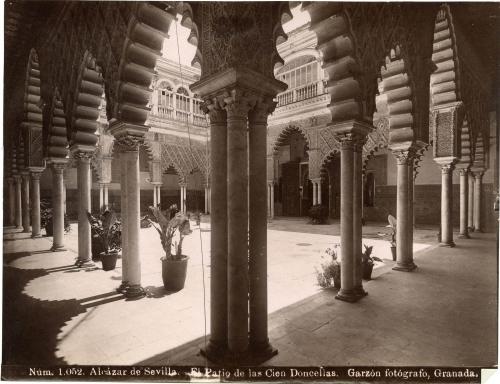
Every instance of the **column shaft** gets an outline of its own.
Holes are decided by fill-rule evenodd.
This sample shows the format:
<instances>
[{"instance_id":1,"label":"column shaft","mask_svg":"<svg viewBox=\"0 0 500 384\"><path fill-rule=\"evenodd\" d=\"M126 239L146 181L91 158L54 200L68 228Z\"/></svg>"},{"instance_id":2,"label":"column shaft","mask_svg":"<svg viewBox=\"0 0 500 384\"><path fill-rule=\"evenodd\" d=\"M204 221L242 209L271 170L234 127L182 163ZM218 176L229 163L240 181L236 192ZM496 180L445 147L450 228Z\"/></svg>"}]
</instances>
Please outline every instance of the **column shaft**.
<instances>
[{"instance_id":1,"label":"column shaft","mask_svg":"<svg viewBox=\"0 0 500 384\"><path fill-rule=\"evenodd\" d=\"M77 186L79 195L78 220L78 257L77 264L82 264L91 261L91 235L90 224L87 217L87 212L91 212L91 185L90 162L88 155L84 154L78 159L77 178Z\"/></svg>"},{"instance_id":2,"label":"column shaft","mask_svg":"<svg viewBox=\"0 0 500 384\"><path fill-rule=\"evenodd\" d=\"M312 183L313 185L313 206L316 205L317 205L317 186L316 182L313 181Z\"/></svg>"},{"instance_id":3,"label":"column shaft","mask_svg":"<svg viewBox=\"0 0 500 384\"><path fill-rule=\"evenodd\" d=\"M469 184L468 179L468 173L469 175L468 169L460 169L460 231L459 238L469 238L468 231L468 204L469 200L468 193L468 188Z\"/></svg>"},{"instance_id":4,"label":"column shaft","mask_svg":"<svg viewBox=\"0 0 500 384\"><path fill-rule=\"evenodd\" d=\"M22 174L22 220L23 232L30 232L30 196L29 192L30 186L29 177L29 173L25 174Z\"/></svg>"},{"instance_id":5,"label":"column shaft","mask_svg":"<svg viewBox=\"0 0 500 384\"><path fill-rule=\"evenodd\" d=\"M441 204L441 245L453 247L455 245L453 241L452 212L452 175L454 166L452 164L442 165L442 181Z\"/></svg>"},{"instance_id":6,"label":"column shaft","mask_svg":"<svg viewBox=\"0 0 500 384\"><path fill-rule=\"evenodd\" d=\"M317 184L317 204L321 205L322 204L321 187L321 181L318 181Z\"/></svg>"},{"instance_id":7,"label":"column shaft","mask_svg":"<svg viewBox=\"0 0 500 384\"><path fill-rule=\"evenodd\" d=\"M475 186L474 188L475 182L474 176L471 171L470 173L469 171L468 180L468 230L473 232L474 228L474 192Z\"/></svg>"},{"instance_id":8,"label":"column shaft","mask_svg":"<svg viewBox=\"0 0 500 384\"><path fill-rule=\"evenodd\" d=\"M481 201L482 195L481 197L482 191L482 173L475 173L474 198L474 232L482 232L481 223Z\"/></svg>"},{"instance_id":9,"label":"column shaft","mask_svg":"<svg viewBox=\"0 0 500 384\"><path fill-rule=\"evenodd\" d=\"M362 191L362 146L358 145L354 145L353 180L353 209L352 213L353 221L353 240L354 268L354 285L356 293L363 296L367 293L363 290L362 280L362 254L363 250L362 241L362 207L361 209L362 199L361 195Z\"/></svg>"},{"instance_id":10,"label":"column shaft","mask_svg":"<svg viewBox=\"0 0 500 384\"><path fill-rule=\"evenodd\" d=\"M15 183L13 178L9 178L8 181L8 224L11 226L15 226L15 216L16 196Z\"/></svg>"},{"instance_id":11,"label":"column shaft","mask_svg":"<svg viewBox=\"0 0 500 384\"><path fill-rule=\"evenodd\" d=\"M412 174L410 174L410 166L413 163L410 152L406 151L396 153L397 159L397 209L396 218L397 222L396 227L396 242L397 262L393 269L400 271L411 271L417 267L413 262L413 256L410 250L410 238L413 234L413 226L412 219L410 201L412 197L410 185L410 178L412 178Z\"/></svg>"},{"instance_id":12,"label":"column shaft","mask_svg":"<svg viewBox=\"0 0 500 384\"><path fill-rule=\"evenodd\" d=\"M53 164L52 167L52 205L53 239L52 251L64 250L64 202L63 198L64 192L64 186L63 165Z\"/></svg>"},{"instance_id":13,"label":"column shaft","mask_svg":"<svg viewBox=\"0 0 500 384\"><path fill-rule=\"evenodd\" d=\"M16 193L15 202L15 224L17 229L22 229L22 184L21 177L19 176L15 176L15 195Z\"/></svg>"},{"instance_id":14,"label":"column shaft","mask_svg":"<svg viewBox=\"0 0 500 384\"><path fill-rule=\"evenodd\" d=\"M121 227L122 245L122 280L121 284L118 288L118 292L125 293L129 285L129 276L128 235L128 202L128 190L126 186L128 185L128 165L123 152L120 152L120 182L121 186L120 193Z\"/></svg>"},{"instance_id":15,"label":"column shaft","mask_svg":"<svg viewBox=\"0 0 500 384\"><path fill-rule=\"evenodd\" d=\"M156 207L157 207L157 186L155 185L153 185L153 206Z\"/></svg>"},{"instance_id":16,"label":"column shaft","mask_svg":"<svg viewBox=\"0 0 500 384\"><path fill-rule=\"evenodd\" d=\"M414 194L414 175L413 177L414 169L414 159L410 157L408 167L408 250L407 252L408 258L413 264L413 244L414 222L414 200L413 202Z\"/></svg>"},{"instance_id":17,"label":"column shaft","mask_svg":"<svg viewBox=\"0 0 500 384\"><path fill-rule=\"evenodd\" d=\"M139 156L138 147L132 147L122 152L122 156L127 166L126 186L127 191L126 218L127 243L125 245L127 249L128 286L125 295L130 298L143 297L145 292L141 286L140 238L140 185Z\"/></svg>"},{"instance_id":18,"label":"column shaft","mask_svg":"<svg viewBox=\"0 0 500 384\"><path fill-rule=\"evenodd\" d=\"M271 218L274 218L275 214L274 197L274 183L272 183L271 186Z\"/></svg>"},{"instance_id":19,"label":"column shaft","mask_svg":"<svg viewBox=\"0 0 500 384\"><path fill-rule=\"evenodd\" d=\"M226 111L215 108L210 114L210 150L211 184L215 192L210 194L211 218L211 250L210 271L211 275L210 286L210 314L211 318L210 343L205 352L217 354L227 348L228 314L228 278L227 269L228 247L227 236L228 232L227 211L227 168L228 164L227 153L227 140Z\"/></svg>"},{"instance_id":20,"label":"column shaft","mask_svg":"<svg viewBox=\"0 0 500 384\"><path fill-rule=\"evenodd\" d=\"M108 184L104 184L104 204L105 208L109 208L109 186Z\"/></svg>"},{"instance_id":21,"label":"column shaft","mask_svg":"<svg viewBox=\"0 0 500 384\"><path fill-rule=\"evenodd\" d=\"M33 172L32 175L32 191L31 195L32 203L32 237L40 237L41 224L40 209L40 173Z\"/></svg>"},{"instance_id":22,"label":"column shaft","mask_svg":"<svg viewBox=\"0 0 500 384\"><path fill-rule=\"evenodd\" d=\"M104 206L104 188L102 183L100 183L99 186L99 210L102 211Z\"/></svg>"},{"instance_id":23,"label":"column shaft","mask_svg":"<svg viewBox=\"0 0 500 384\"><path fill-rule=\"evenodd\" d=\"M228 344L230 352L237 355L247 352L248 346L248 295L249 289L248 270L248 169L247 116L239 111L238 105L228 109L227 123L228 131L227 135L228 155L227 167L228 177L228 194L227 198L228 204L228 329Z\"/></svg>"},{"instance_id":24,"label":"column shaft","mask_svg":"<svg viewBox=\"0 0 500 384\"><path fill-rule=\"evenodd\" d=\"M341 220L340 224L341 230L341 288L336 297L337 299L354 302L360 297L356 293L354 288L354 260L353 237L353 227L354 223L353 218L353 179L354 175L353 170L353 142L349 139L342 139L341 160Z\"/></svg>"},{"instance_id":25,"label":"column shaft","mask_svg":"<svg viewBox=\"0 0 500 384\"><path fill-rule=\"evenodd\" d=\"M157 192L156 197L158 206L159 205L161 205L161 185L157 185Z\"/></svg>"},{"instance_id":26,"label":"column shaft","mask_svg":"<svg viewBox=\"0 0 500 384\"><path fill-rule=\"evenodd\" d=\"M250 345L253 350L260 351L270 349L268 334L267 276L267 227L266 194L267 183L266 166L267 114L265 120L255 120L250 113L249 136L249 168L250 172L249 187L249 245L250 305L250 324L249 329Z\"/></svg>"}]
</instances>

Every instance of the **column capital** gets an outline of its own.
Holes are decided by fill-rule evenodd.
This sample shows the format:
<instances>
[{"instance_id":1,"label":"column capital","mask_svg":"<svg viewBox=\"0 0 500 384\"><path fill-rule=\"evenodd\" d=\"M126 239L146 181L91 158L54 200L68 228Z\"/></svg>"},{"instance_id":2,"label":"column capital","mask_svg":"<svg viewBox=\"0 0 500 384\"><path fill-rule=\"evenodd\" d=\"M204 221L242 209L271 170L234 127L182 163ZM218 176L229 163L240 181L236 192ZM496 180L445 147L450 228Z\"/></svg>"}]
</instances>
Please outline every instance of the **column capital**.
<instances>
[{"instance_id":1,"label":"column capital","mask_svg":"<svg viewBox=\"0 0 500 384\"><path fill-rule=\"evenodd\" d=\"M485 171L479 170L475 170L472 172L471 173L476 180L481 180L482 176L483 178L484 172Z\"/></svg>"},{"instance_id":2,"label":"column capital","mask_svg":"<svg viewBox=\"0 0 500 384\"><path fill-rule=\"evenodd\" d=\"M234 87L227 92L224 98L224 109L226 110L228 119L246 119L250 110L257 104L258 95L242 87Z\"/></svg>"},{"instance_id":3,"label":"column capital","mask_svg":"<svg viewBox=\"0 0 500 384\"><path fill-rule=\"evenodd\" d=\"M269 115L275 110L277 103L272 98L258 97L255 105L249 113L249 124L267 124L267 120Z\"/></svg>"},{"instance_id":4,"label":"column capital","mask_svg":"<svg viewBox=\"0 0 500 384\"><path fill-rule=\"evenodd\" d=\"M450 157L438 157L434 158L434 160L438 165L442 167L444 166L453 165L453 166L456 164L457 160L457 158L452 156Z\"/></svg>"},{"instance_id":5,"label":"column capital","mask_svg":"<svg viewBox=\"0 0 500 384\"><path fill-rule=\"evenodd\" d=\"M321 178L313 178L315 179L311 179L311 182L319 184L321 184Z\"/></svg>"},{"instance_id":6,"label":"column capital","mask_svg":"<svg viewBox=\"0 0 500 384\"><path fill-rule=\"evenodd\" d=\"M144 144L144 137L142 136L134 136L131 135L127 136L121 136L116 138L115 145L117 145L120 152L138 152L140 146Z\"/></svg>"},{"instance_id":7,"label":"column capital","mask_svg":"<svg viewBox=\"0 0 500 384\"><path fill-rule=\"evenodd\" d=\"M399 150L393 151L394 156L396 157L397 163L399 165L411 165L415 157L415 151L411 149L407 150Z\"/></svg>"},{"instance_id":8,"label":"column capital","mask_svg":"<svg viewBox=\"0 0 500 384\"><path fill-rule=\"evenodd\" d=\"M441 164L441 168L442 174L450 174L455 168L454 164L453 163L450 163L446 164Z\"/></svg>"},{"instance_id":9,"label":"column capital","mask_svg":"<svg viewBox=\"0 0 500 384\"><path fill-rule=\"evenodd\" d=\"M20 174L16 174L12 176L12 177L16 183L20 181L21 180L21 176Z\"/></svg>"},{"instance_id":10,"label":"column capital","mask_svg":"<svg viewBox=\"0 0 500 384\"><path fill-rule=\"evenodd\" d=\"M469 169L467 168L459 168L457 167L459 171L460 176L467 176L469 172Z\"/></svg>"},{"instance_id":11,"label":"column capital","mask_svg":"<svg viewBox=\"0 0 500 384\"><path fill-rule=\"evenodd\" d=\"M34 175L38 175L38 179L39 178L41 174L45 169L45 167L29 167L29 171L32 176L33 177L37 177Z\"/></svg>"},{"instance_id":12,"label":"column capital","mask_svg":"<svg viewBox=\"0 0 500 384\"><path fill-rule=\"evenodd\" d=\"M63 174L64 169L65 169L67 164L65 163L58 162L54 162L50 164L52 170L57 174Z\"/></svg>"},{"instance_id":13,"label":"column capital","mask_svg":"<svg viewBox=\"0 0 500 384\"><path fill-rule=\"evenodd\" d=\"M212 124L221 124L226 123L227 119L227 114L224 108L224 103L219 102L219 100L215 97L211 98L205 98L201 106L202 111L209 116L210 122Z\"/></svg>"}]
</instances>

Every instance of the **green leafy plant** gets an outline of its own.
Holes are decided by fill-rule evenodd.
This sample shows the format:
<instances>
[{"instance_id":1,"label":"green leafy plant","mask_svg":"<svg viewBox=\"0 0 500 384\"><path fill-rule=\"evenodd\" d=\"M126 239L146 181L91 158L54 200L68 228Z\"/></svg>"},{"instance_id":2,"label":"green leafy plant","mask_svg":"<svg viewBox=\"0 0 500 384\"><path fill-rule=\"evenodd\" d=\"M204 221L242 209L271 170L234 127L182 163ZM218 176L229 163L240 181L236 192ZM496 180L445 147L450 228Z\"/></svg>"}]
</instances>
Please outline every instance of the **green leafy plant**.
<instances>
[{"instance_id":1,"label":"green leafy plant","mask_svg":"<svg viewBox=\"0 0 500 384\"><path fill-rule=\"evenodd\" d=\"M318 204L313 206L309 209L308 214L313 224L324 224L327 222L328 216L328 209L325 205L318 205Z\"/></svg>"},{"instance_id":2,"label":"green leafy plant","mask_svg":"<svg viewBox=\"0 0 500 384\"><path fill-rule=\"evenodd\" d=\"M315 267L316 276L318 285L323 288L328 288L335 284L336 286L340 286L340 262L338 259L338 255L340 244L334 244L332 248L327 248L324 255L321 257L324 261L320 263L321 270ZM337 284L334 283L337 281Z\"/></svg>"},{"instance_id":3,"label":"green leafy plant","mask_svg":"<svg viewBox=\"0 0 500 384\"><path fill-rule=\"evenodd\" d=\"M102 214L96 216L87 211L87 217L91 226L91 232L92 240L98 242L103 252L107 254L118 252L122 249L121 232L121 222L119 221L115 212L106 209Z\"/></svg>"},{"instance_id":4,"label":"green leafy plant","mask_svg":"<svg viewBox=\"0 0 500 384\"><path fill-rule=\"evenodd\" d=\"M161 243L164 250L166 259L176 260L180 260L183 258L182 253L182 246L184 237L192 233L188 216L187 216L182 213L176 213L172 219L167 219L170 215L170 208L164 213L157 207L150 206L149 209L150 213L150 217L149 219L152 225L157 231L160 237ZM179 241L174 241L174 237L177 233L179 236Z\"/></svg>"}]
</instances>

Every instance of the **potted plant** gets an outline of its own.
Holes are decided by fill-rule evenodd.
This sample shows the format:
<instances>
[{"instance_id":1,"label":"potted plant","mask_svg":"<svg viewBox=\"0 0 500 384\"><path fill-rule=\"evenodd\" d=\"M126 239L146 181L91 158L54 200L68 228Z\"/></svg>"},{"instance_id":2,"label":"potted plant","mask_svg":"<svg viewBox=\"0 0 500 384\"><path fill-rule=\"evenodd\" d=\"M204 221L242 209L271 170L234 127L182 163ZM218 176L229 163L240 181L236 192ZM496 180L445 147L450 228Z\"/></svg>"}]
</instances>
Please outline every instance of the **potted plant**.
<instances>
[{"instance_id":1,"label":"potted plant","mask_svg":"<svg viewBox=\"0 0 500 384\"><path fill-rule=\"evenodd\" d=\"M40 216L41 222L40 220L41 227L45 229L46 236L53 236L53 216L51 204L50 200L41 200L40 205ZM64 229L67 234L71 229L68 218L66 214L64 214Z\"/></svg>"},{"instance_id":2,"label":"potted plant","mask_svg":"<svg viewBox=\"0 0 500 384\"><path fill-rule=\"evenodd\" d=\"M309 209L308 214L311 220L312 224L325 224L327 223L328 215L328 209L326 206L317 204L313 206Z\"/></svg>"},{"instance_id":3,"label":"potted plant","mask_svg":"<svg viewBox=\"0 0 500 384\"><path fill-rule=\"evenodd\" d=\"M92 241L92 247L95 252L102 250L99 254L99 256L102 262L102 268L106 271L113 270L116 266L116 261L118 257L118 254L121 249L121 224L117 217L115 212L106 209L98 218L89 212L86 214L91 225Z\"/></svg>"},{"instance_id":4,"label":"potted plant","mask_svg":"<svg viewBox=\"0 0 500 384\"><path fill-rule=\"evenodd\" d=\"M374 261L378 261L381 262L383 261L379 258L374 256L370 256L373 250L373 246L368 246L364 245L365 250L362 255L362 275L363 279L368 280L370 280L374 265Z\"/></svg>"},{"instance_id":5,"label":"potted plant","mask_svg":"<svg viewBox=\"0 0 500 384\"><path fill-rule=\"evenodd\" d=\"M171 207L163 214L159 207L149 207L151 223L159 234L162 246L165 252L165 256L161 258L162 264L162 277L165 288L170 291L178 291L183 289L185 283L187 268L188 256L182 254L182 246L184 238L191 233L189 218L185 215L181 213L177 213L170 220L168 218L175 207ZM177 235L179 241L173 239Z\"/></svg>"},{"instance_id":6,"label":"potted plant","mask_svg":"<svg viewBox=\"0 0 500 384\"><path fill-rule=\"evenodd\" d=\"M395 217L389 214L388 217L388 222L389 224L385 227L391 228L391 232L388 234L390 238L391 250L393 261L396 261L396 224L397 222Z\"/></svg>"},{"instance_id":7,"label":"potted plant","mask_svg":"<svg viewBox=\"0 0 500 384\"><path fill-rule=\"evenodd\" d=\"M327 248L323 257L322 255L322 259L326 259L326 261L321 263L321 271L315 268L316 276L318 285L323 288L328 288L332 286L340 289L341 285L341 265L338 259L338 248L341 246L338 244L334 244L333 248Z\"/></svg>"}]
</instances>

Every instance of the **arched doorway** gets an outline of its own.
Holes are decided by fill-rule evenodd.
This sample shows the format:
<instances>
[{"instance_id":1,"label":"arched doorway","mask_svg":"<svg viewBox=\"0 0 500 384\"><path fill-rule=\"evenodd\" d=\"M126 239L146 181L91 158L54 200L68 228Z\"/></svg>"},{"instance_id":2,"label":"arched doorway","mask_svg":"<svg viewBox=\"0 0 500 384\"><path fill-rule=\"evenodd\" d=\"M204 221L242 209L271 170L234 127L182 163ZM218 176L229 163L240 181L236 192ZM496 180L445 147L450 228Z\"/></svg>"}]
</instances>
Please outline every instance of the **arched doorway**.
<instances>
[{"instance_id":1,"label":"arched doorway","mask_svg":"<svg viewBox=\"0 0 500 384\"><path fill-rule=\"evenodd\" d=\"M308 153L309 147L306 138L298 128L292 127L282 133L278 139L275 148L275 156L277 163L278 192L275 196L275 207L277 215L286 216L305 216L312 203L312 185L309 180L308 175L308 166L309 158Z\"/></svg>"}]
</instances>

